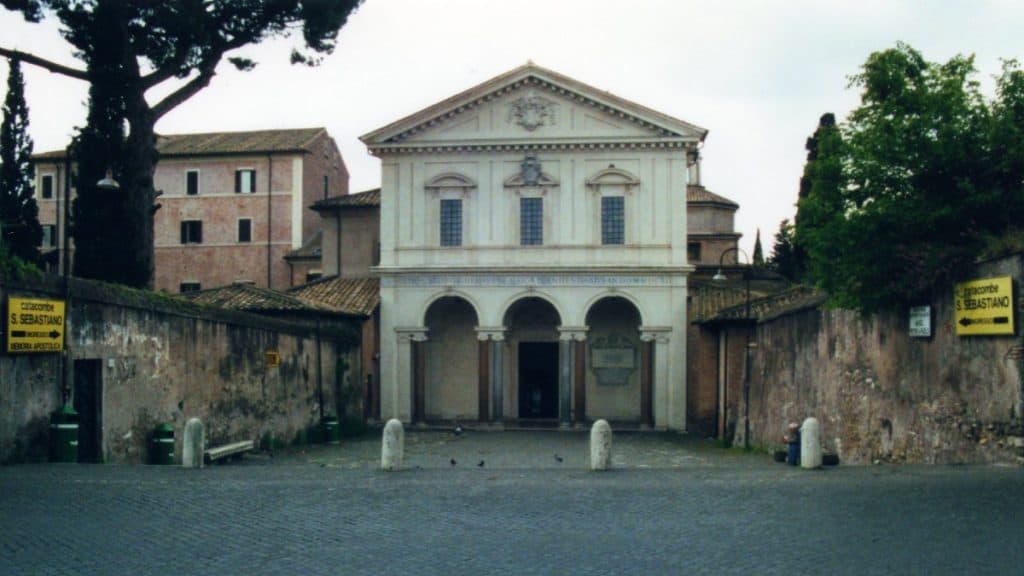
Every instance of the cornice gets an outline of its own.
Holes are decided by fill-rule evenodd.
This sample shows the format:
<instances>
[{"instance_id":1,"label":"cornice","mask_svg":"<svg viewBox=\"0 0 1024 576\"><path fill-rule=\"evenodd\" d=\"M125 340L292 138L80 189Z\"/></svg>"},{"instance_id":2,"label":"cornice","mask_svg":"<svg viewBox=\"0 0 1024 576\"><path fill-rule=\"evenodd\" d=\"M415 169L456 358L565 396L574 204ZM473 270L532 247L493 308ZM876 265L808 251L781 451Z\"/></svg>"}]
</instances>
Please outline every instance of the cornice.
<instances>
[{"instance_id":1,"label":"cornice","mask_svg":"<svg viewBox=\"0 0 1024 576\"><path fill-rule=\"evenodd\" d=\"M360 137L371 149L386 143L400 142L415 134L431 128L454 117L522 88L537 89L629 121L658 135L690 138L701 142L707 135L706 129L678 119L593 87L553 71L530 63L505 73Z\"/></svg>"},{"instance_id":2,"label":"cornice","mask_svg":"<svg viewBox=\"0 0 1024 576\"><path fill-rule=\"evenodd\" d=\"M531 151L615 150L628 149L686 149L695 145L696 141L675 139L669 140L639 140L592 142L566 141L536 142L494 142L490 143L474 142L448 142L383 144L368 147L370 153L376 156L411 154L516 152Z\"/></svg>"},{"instance_id":3,"label":"cornice","mask_svg":"<svg viewBox=\"0 0 1024 576\"><path fill-rule=\"evenodd\" d=\"M696 267L692 265L683 266L581 266L577 267L557 266L477 267L461 266L409 266L391 267L379 266L372 268L374 274L382 276L394 276L406 274L487 275L503 274L516 275L557 274L561 275L578 274L592 275L597 274L618 274L635 276L672 274L685 275L694 272Z\"/></svg>"}]
</instances>

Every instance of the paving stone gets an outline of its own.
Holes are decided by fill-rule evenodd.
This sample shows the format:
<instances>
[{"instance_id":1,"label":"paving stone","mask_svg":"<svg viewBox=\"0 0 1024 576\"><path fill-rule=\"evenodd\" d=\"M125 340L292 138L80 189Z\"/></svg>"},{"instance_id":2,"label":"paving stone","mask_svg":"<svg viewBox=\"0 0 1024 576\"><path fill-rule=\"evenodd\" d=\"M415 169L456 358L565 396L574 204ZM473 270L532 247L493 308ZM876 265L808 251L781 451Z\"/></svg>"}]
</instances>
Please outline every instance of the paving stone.
<instances>
[{"instance_id":1,"label":"paving stone","mask_svg":"<svg viewBox=\"0 0 1024 576\"><path fill-rule=\"evenodd\" d=\"M487 434L407 431L405 469L390 474L379 470L380 434L334 446L311 446L246 457L242 462L196 470L157 466L35 465L0 467L0 572L7 574L338 574L459 573L520 574L918 574L1010 574L1020 572L1024 476L1018 468L889 466L827 468L813 474L772 462L770 457L718 449L714 443L667 435L616 434L616 468L600 475L588 471L588 432L538 432ZM798 538L800 526L814 529Z\"/></svg>"}]
</instances>

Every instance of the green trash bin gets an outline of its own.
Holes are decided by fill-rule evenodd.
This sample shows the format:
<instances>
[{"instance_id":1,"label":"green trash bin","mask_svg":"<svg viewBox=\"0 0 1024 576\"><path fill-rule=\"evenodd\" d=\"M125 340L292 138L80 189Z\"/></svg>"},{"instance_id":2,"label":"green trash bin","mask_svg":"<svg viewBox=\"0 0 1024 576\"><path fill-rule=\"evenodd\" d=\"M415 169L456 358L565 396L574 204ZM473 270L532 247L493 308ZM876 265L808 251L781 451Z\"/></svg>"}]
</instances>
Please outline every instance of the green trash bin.
<instances>
[{"instance_id":1,"label":"green trash bin","mask_svg":"<svg viewBox=\"0 0 1024 576\"><path fill-rule=\"evenodd\" d=\"M151 447L151 463L158 465L170 465L174 463L175 441L173 427L165 423L161 423L155 429L152 436Z\"/></svg>"},{"instance_id":2,"label":"green trash bin","mask_svg":"<svg viewBox=\"0 0 1024 576\"><path fill-rule=\"evenodd\" d=\"M78 461L78 439L79 431L78 414L71 406L65 405L51 414L49 458L51 462L69 462L73 463Z\"/></svg>"},{"instance_id":3,"label":"green trash bin","mask_svg":"<svg viewBox=\"0 0 1024 576\"><path fill-rule=\"evenodd\" d=\"M334 416L327 416L322 419L323 437L325 443L334 444L340 444L341 433L339 419Z\"/></svg>"}]
</instances>

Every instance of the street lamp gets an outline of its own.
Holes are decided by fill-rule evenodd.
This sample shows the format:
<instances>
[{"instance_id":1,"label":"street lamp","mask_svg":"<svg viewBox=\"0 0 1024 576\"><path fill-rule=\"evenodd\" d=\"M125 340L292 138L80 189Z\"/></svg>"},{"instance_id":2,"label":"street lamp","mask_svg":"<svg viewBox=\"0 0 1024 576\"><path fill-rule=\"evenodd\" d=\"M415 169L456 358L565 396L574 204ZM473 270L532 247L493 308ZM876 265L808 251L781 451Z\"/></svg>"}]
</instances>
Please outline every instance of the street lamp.
<instances>
[{"instance_id":1,"label":"street lamp","mask_svg":"<svg viewBox=\"0 0 1024 576\"><path fill-rule=\"evenodd\" d=\"M99 188L105 190L116 190L120 189L120 184L113 178L113 174L111 169L107 169L106 172L105 177L97 182L96 185Z\"/></svg>"},{"instance_id":2,"label":"street lamp","mask_svg":"<svg viewBox=\"0 0 1024 576\"><path fill-rule=\"evenodd\" d=\"M731 247L721 253L718 271L712 278L713 282L724 283L728 279L723 273L722 268L726 254L735 252L737 256L742 254L747 261L747 265L743 270L743 278L745 286L745 310L744 319L748 324L745 336L745 358L743 387L744 401L744 449L750 449L749 399L750 389L751 354L750 329L749 324L752 319L750 307L751 302L750 293L750 268L752 264L748 255L738 247Z\"/></svg>"}]
</instances>

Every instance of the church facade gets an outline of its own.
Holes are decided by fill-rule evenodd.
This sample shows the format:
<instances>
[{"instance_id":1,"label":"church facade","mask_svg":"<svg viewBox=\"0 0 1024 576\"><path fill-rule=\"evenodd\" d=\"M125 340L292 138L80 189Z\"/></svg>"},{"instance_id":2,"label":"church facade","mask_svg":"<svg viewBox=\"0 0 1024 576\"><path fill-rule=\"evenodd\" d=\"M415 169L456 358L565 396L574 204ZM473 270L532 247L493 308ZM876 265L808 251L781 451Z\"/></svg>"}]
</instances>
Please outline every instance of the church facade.
<instances>
[{"instance_id":1,"label":"church facade","mask_svg":"<svg viewBox=\"0 0 1024 576\"><path fill-rule=\"evenodd\" d=\"M459 422L582 425L599 418L629 426L682 430L686 428L687 281L693 269L687 258L687 188L698 173L698 149L708 131L529 63L361 137L382 163L380 202L380 349L380 416L410 422Z\"/></svg>"}]
</instances>

